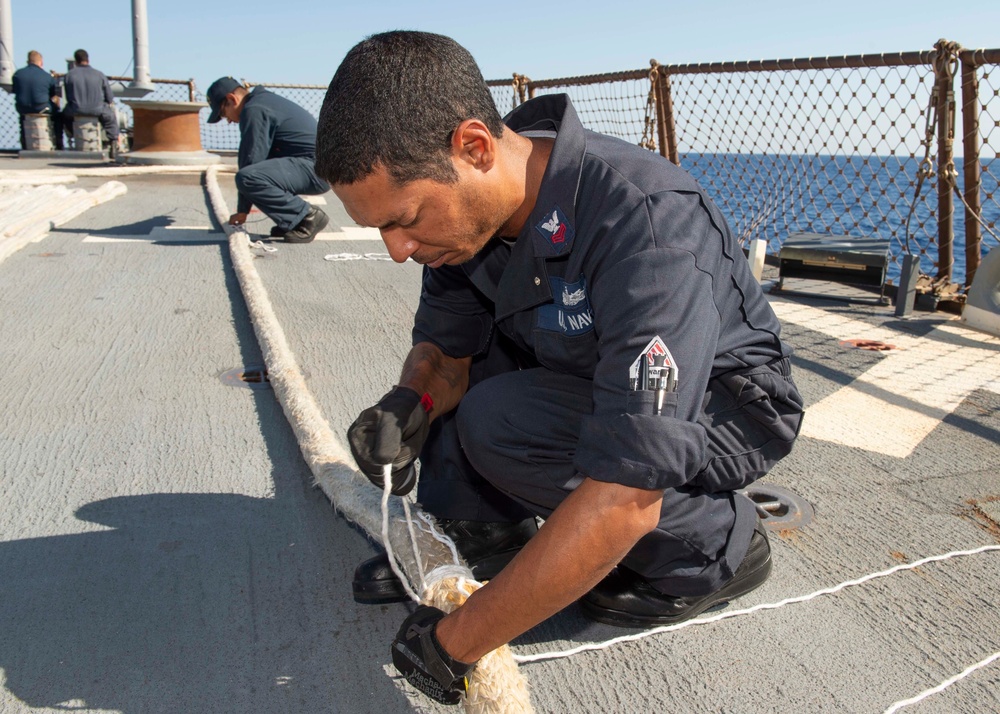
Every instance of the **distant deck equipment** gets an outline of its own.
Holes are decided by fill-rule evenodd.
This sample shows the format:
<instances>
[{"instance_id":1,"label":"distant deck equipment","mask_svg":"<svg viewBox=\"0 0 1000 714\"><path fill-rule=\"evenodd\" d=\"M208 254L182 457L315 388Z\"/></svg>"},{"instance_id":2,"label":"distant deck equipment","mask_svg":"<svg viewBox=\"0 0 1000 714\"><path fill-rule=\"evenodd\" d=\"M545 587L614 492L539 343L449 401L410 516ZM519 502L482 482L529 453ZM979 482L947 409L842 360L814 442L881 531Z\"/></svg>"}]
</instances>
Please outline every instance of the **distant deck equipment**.
<instances>
[{"instance_id":1,"label":"distant deck equipment","mask_svg":"<svg viewBox=\"0 0 1000 714\"><path fill-rule=\"evenodd\" d=\"M778 290L785 289L785 279L790 278L838 283L853 286L877 293L879 302L885 302L884 288L889 259L889 246L887 241L872 239L800 232L790 234L781 247L779 253L779 275Z\"/></svg>"},{"instance_id":2,"label":"distant deck equipment","mask_svg":"<svg viewBox=\"0 0 1000 714\"><path fill-rule=\"evenodd\" d=\"M25 146L21 149L32 151L54 151L53 123L51 115L44 113L33 113L25 115L24 122L24 128Z\"/></svg>"},{"instance_id":3,"label":"distant deck equipment","mask_svg":"<svg viewBox=\"0 0 1000 714\"><path fill-rule=\"evenodd\" d=\"M78 151L99 153L103 151L102 141L103 133L99 118L95 116L82 114L76 114L73 118L73 133L74 149Z\"/></svg>"},{"instance_id":4,"label":"distant deck equipment","mask_svg":"<svg viewBox=\"0 0 1000 714\"><path fill-rule=\"evenodd\" d=\"M968 292L967 301L962 313L962 321L970 326L1000 337L1000 247L995 247L988 253L979 266Z\"/></svg>"},{"instance_id":5,"label":"distant deck equipment","mask_svg":"<svg viewBox=\"0 0 1000 714\"><path fill-rule=\"evenodd\" d=\"M202 146L199 112L208 106L205 102L169 102L163 101L125 100L133 111L133 144L131 152L125 157L129 164L152 165L176 164L181 165L200 165L218 163L221 157L205 151Z\"/></svg>"}]
</instances>

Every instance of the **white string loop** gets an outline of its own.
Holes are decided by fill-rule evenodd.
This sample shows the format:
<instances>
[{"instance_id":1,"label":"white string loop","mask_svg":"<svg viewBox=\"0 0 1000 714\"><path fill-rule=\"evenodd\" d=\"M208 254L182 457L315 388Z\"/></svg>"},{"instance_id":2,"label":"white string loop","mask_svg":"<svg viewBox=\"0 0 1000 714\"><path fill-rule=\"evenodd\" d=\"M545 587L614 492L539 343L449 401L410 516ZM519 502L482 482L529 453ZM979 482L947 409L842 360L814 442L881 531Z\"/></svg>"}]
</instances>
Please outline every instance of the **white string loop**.
<instances>
[{"instance_id":1,"label":"white string loop","mask_svg":"<svg viewBox=\"0 0 1000 714\"><path fill-rule=\"evenodd\" d=\"M898 565L886 570L874 573L802 596L787 598L775 603L767 603L740 610L726 611L710 617L693 619L676 624L654 628L643 632L619 637L600 643L589 643L567 650L529 655L514 655L515 662L526 663L567 657L586 651L593 651L605 649L619 643L635 641L656 635L679 630L691 626L704 625L764 610L776 609L787 605L809 601L820 596L835 593L848 587L858 585L905 570L912 570L928 563L991 551L1000 551L1000 545L987 545L972 550L955 551L941 555L927 557L912 563Z\"/></svg>"},{"instance_id":2,"label":"white string loop","mask_svg":"<svg viewBox=\"0 0 1000 714\"><path fill-rule=\"evenodd\" d=\"M980 668L986 666L1000 658L1000 652L998 652L975 664L968 667L960 673L954 676L937 686L929 689L909 699L903 700L895 703L885 710L884 714L891 714L905 707L919 702L934 694L938 693Z\"/></svg>"}]
</instances>

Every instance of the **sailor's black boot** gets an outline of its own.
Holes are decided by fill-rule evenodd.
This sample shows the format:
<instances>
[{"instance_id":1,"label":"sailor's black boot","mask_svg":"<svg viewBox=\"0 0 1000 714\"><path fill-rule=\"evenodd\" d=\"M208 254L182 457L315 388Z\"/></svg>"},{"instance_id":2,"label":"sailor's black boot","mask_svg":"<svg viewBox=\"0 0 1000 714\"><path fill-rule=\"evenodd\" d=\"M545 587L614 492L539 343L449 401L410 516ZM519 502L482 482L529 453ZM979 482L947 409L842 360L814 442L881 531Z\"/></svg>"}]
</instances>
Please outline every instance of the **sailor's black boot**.
<instances>
[{"instance_id":1,"label":"sailor's black boot","mask_svg":"<svg viewBox=\"0 0 1000 714\"><path fill-rule=\"evenodd\" d=\"M533 517L517 523L503 523L439 519L440 527L455 543L459 553L468 564L477 579L483 581L493 578L506 566L537 531L537 523ZM408 596L391 568L385 552L361 563L356 569L353 580L353 595L356 602L364 604L380 604L405 601Z\"/></svg>"},{"instance_id":2,"label":"sailor's black boot","mask_svg":"<svg viewBox=\"0 0 1000 714\"><path fill-rule=\"evenodd\" d=\"M714 592L698 596L674 596L661 593L636 573L622 566L617 567L580 600L583 613L592 619L606 624L625 627L644 627L673 624L692 618L706 610L748 593L763 583L769 575L771 568L770 545L762 525L758 522L746 555L731 579Z\"/></svg>"}]
</instances>

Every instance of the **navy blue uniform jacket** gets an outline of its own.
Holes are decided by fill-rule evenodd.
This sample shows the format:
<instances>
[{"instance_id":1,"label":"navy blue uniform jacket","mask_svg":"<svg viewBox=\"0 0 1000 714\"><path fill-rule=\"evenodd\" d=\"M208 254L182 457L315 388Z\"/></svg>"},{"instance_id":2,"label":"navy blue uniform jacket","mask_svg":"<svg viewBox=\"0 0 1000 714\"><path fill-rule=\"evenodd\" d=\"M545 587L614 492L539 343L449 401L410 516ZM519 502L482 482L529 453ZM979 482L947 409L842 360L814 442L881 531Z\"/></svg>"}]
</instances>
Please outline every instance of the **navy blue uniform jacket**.
<instances>
[{"instance_id":1,"label":"navy blue uniform jacket","mask_svg":"<svg viewBox=\"0 0 1000 714\"><path fill-rule=\"evenodd\" d=\"M507 126L518 133L556 132L554 145L533 213L512 247L495 237L467 264L424 270L423 287L413 332L413 344L429 341L454 358L484 353L497 329L503 332L544 368L593 380L594 412L584 417L574 463L581 475L645 489L676 487L689 482L706 463L707 432L700 422L709 379L734 370L765 365L791 353L779 339L780 326L720 212L689 174L651 151L584 129L567 95L547 95L522 104L505 119ZM652 392L633 392L630 387L630 370L655 336L662 340L678 369L678 391L668 395L661 415L653 415Z\"/></svg>"},{"instance_id":2,"label":"navy blue uniform jacket","mask_svg":"<svg viewBox=\"0 0 1000 714\"><path fill-rule=\"evenodd\" d=\"M238 167L242 168L269 159L284 157L297 157L314 158L317 126L316 120L308 111L287 99L267 90L258 85L246 98L240 114L239 125L241 138L238 154ZM253 202L241 193L238 198L237 211L243 213L250 211Z\"/></svg>"},{"instance_id":3,"label":"navy blue uniform jacket","mask_svg":"<svg viewBox=\"0 0 1000 714\"><path fill-rule=\"evenodd\" d=\"M114 104L114 96L108 79L102 72L88 65L79 65L70 70L64 78L67 100L67 107L69 115L92 115L99 116L105 111L105 107Z\"/></svg>"},{"instance_id":4,"label":"navy blue uniform jacket","mask_svg":"<svg viewBox=\"0 0 1000 714\"><path fill-rule=\"evenodd\" d=\"M51 98L59 95L59 88L57 80L48 72L37 65L30 64L15 71L12 80L12 91L15 97L16 110L20 114L38 113L44 111L54 111L55 107L51 104Z\"/></svg>"}]
</instances>

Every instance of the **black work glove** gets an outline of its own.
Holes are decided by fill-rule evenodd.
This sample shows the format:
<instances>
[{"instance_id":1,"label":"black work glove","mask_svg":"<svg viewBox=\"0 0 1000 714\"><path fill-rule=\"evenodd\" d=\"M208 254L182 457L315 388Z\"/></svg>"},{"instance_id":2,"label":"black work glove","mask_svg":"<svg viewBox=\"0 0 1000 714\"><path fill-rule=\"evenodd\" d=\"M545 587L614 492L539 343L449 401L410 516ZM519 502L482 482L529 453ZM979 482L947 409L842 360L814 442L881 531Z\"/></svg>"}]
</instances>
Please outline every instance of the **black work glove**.
<instances>
[{"instance_id":1,"label":"black work glove","mask_svg":"<svg viewBox=\"0 0 1000 714\"><path fill-rule=\"evenodd\" d=\"M417 392L409 388L396 386L374 406L363 411L348 430L348 440L351 451L362 472L380 489L384 486L383 476L384 464L392 464L392 494L405 495L411 491L416 479L415 462L427 437L429 426L429 420L424 401Z\"/></svg>"},{"instance_id":2,"label":"black work glove","mask_svg":"<svg viewBox=\"0 0 1000 714\"><path fill-rule=\"evenodd\" d=\"M451 705L459 703L462 694L466 694L468 689L468 676L476 665L458 661L448 655L438 641L434 631L436 624L446 615L441 609L421 605L404 621L391 646L391 655L394 666L411 685L438 702Z\"/></svg>"}]
</instances>

